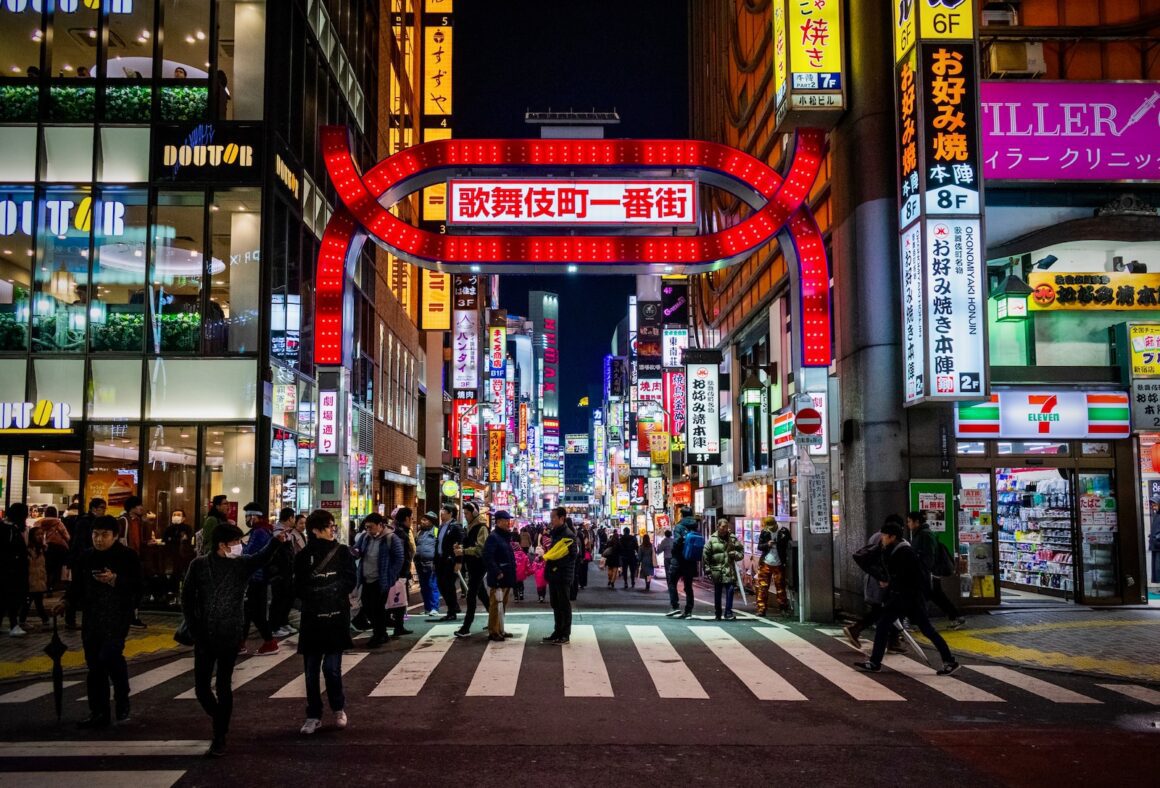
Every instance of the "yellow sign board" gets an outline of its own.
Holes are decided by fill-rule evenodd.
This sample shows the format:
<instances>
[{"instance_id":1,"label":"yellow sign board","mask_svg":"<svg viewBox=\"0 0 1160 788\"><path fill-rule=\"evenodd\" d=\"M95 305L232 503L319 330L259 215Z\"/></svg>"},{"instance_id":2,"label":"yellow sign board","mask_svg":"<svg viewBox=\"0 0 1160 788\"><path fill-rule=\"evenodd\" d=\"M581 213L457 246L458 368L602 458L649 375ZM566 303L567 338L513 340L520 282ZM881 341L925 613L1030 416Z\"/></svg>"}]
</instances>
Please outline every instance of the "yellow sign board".
<instances>
[{"instance_id":1,"label":"yellow sign board","mask_svg":"<svg viewBox=\"0 0 1160 788\"><path fill-rule=\"evenodd\" d=\"M772 4L773 24L773 43L774 51L773 58L775 97L776 104L780 105L786 95L788 76L788 45L784 4L778 0Z\"/></svg>"},{"instance_id":2,"label":"yellow sign board","mask_svg":"<svg viewBox=\"0 0 1160 788\"><path fill-rule=\"evenodd\" d=\"M650 458L652 463L658 465L667 465L670 461L670 435L666 432L650 433L649 438L649 442Z\"/></svg>"},{"instance_id":3,"label":"yellow sign board","mask_svg":"<svg viewBox=\"0 0 1160 788\"><path fill-rule=\"evenodd\" d=\"M1132 376L1160 376L1160 324L1144 324L1134 323L1128 325L1128 335L1131 352Z\"/></svg>"},{"instance_id":4,"label":"yellow sign board","mask_svg":"<svg viewBox=\"0 0 1160 788\"><path fill-rule=\"evenodd\" d=\"M422 195L422 221L441 222L446 221L447 213L447 184L443 182L424 188ZM450 128L436 128L427 128L423 130L423 142L449 139L453 136Z\"/></svg>"},{"instance_id":5,"label":"yellow sign board","mask_svg":"<svg viewBox=\"0 0 1160 788\"><path fill-rule=\"evenodd\" d=\"M451 330L451 275L443 273L422 269L421 330Z\"/></svg>"},{"instance_id":6,"label":"yellow sign board","mask_svg":"<svg viewBox=\"0 0 1160 788\"><path fill-rule=\"evenodd\" d=\"M452 43L453 29L449 26L433 26L424 29L424 61L423 114L433 116L446 116L452 114Z\"/></svg>"},{"instance_id":7,"label":"yellow sign board","mask_svg":"<svg viewBox=\"0 0 1160 788\"><path fill-rule=\"evenodd\" d=\"M1031 272L1027 282L1033 291L1028 300L1028 306L1031 311L1160 311L1160 274L1135 274L1123 272L1086 272L1058 273L1051 271Z\"/></svg>"},{"instance_id":8,"label":"yellow sign board","mask_svg":"<svg viewBox=\"0 0 1160 788\"><path fill-rule=\"evenodd\" d=\"M505 449L505 431L501 429L488 429L488 455L489 481L494 484L504 481L506 464Z\"/></svg>"},{"instance_id":9,"label":"yellow sign board","mask_svg":"<svg viewBox=\"0 0 1160 788\"><path fill-rule=\"evenodd\" d=\"M917 11L915 2L904 2L900 0L896 0L891 3L893 9L895 62L900 63L916 43L917 23Z\"/></svg>"},{"instance_id":10,"label":"yellow sign board","mask_svg":"<svg viewBox=\"0 0 1160 788\"><path fill-rule=\"evenodd\" d=\"M921 35L922 39L959 40L968 40L974 38L975 0L914 0L914 5L920 6L920 21Z\"/></svg>"},{"instance_id":11,"label":"yellow sign board","mask_svg":"<svg viewBox=\"0 0 1160 788\"><path fill-rule=\"evenodd\" d=\"M0 403L0 434L67 434L72 432L71 417L71 409L70 404L43 399L36 402L24 402Z\"/></svg>"},{"instance_id":12,"label":"yellow sign board","mask_svg":"<svg viewBox=\"0 0 1160 788\"><path fill-rule=\"evenodd\" d=\"M841 3L836 0L825 0L821 3L790 0L788 18L788 37L792 88L796 90L836 90L841 88L842 50Z\"/></svg>"}]
</instances>

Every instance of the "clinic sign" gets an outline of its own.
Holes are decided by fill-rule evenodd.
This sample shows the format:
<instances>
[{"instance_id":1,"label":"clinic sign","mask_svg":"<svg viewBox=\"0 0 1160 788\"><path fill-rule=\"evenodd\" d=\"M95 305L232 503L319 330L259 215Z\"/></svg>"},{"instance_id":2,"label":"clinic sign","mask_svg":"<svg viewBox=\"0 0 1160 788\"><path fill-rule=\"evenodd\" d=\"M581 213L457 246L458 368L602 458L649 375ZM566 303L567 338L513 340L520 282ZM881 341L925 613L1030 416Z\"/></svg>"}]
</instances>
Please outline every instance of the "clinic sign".
<instances>
[{"instance_id":1,"label":"clinic sign","mask_svg":"<svg viewBox=\"0 0 1160 788\"><path fill-rule=\"evenodd\" d=\"M697 183L692 180L618 180L504 179L451 179L448 183L450 210L447 223L452 226L469 225L518 226L526 225L695 226L697 222Z\"/></svg>"},{"instance_id":2,"label":"clinic sign","mask_svg":"<svg viewBox=\"0 0 1160 788\"><path fill-rule=\"evenodd\" d=\"M1015 181L1160 181L1160 82L1004 81L987 81L980 84L980 104L984 176L989 179Z\"/></svg>"},{"instance_id":3,"label":"clinic sign","mask_svg":"<svg viewBox=\"0 0 1160 788\"><path fill-rule=\"evenodd\" d=\"M987 392L986 329L986 283L981 211L983 195L978 124L974 0L897 0L893 4L899 205L899 230L904 362L904 401L907 406L929 401L975 398Z\"/></svg>"}]
</instances>

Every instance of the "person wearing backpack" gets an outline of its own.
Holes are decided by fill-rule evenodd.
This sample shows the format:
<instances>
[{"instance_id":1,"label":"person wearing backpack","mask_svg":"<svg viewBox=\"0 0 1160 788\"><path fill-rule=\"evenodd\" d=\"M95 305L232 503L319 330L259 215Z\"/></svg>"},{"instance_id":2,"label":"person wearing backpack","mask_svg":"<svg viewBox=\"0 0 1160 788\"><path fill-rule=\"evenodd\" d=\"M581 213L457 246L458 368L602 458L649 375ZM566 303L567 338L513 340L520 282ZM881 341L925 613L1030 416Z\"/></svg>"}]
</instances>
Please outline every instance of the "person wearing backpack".
<instances>
[{"instance_id":1,"label":"person wearing backpack","mask_svg":"<svg viewBox=\"0 0 1160 788\"><path fill-rule=\"evenodd\" d=\"M709 540L703 554L706 569L712 580L714 587L715 620L736 620L732 608L737 579L736 563L744 557L743 547L734 534L732 525L728 519L723 518L718 521L716 532ZM722 595L726 598L722 611Z\"/></svg>"},{"instance_id":2,"label":"person wearing backpack","mask_svg":"<svg viewBox=\"0 0 1160 788\"><path fill-rule=\"evenodd\" d=\"M472 516L462 543L456 547L456 555L463 561L467 574L467 584L466 609L463 624L454 634L460 638L468 637L474 619L477 599L482 603L484 610L488 610L490 604L485 587L485 572L482 557L482 552L490 531L486 518L472 501L464 505L465 513Z\"/></svg>"},{"instance_id":3,"label":"person wearing backpack","mask_svg":"<svg viewBox=\"0 0 1160 788\"><path fill-rule=\"evenodd\" d=\"M926 579L926 597L940 608L950 622L949 629L958 629L967 623L950 599L946 596L939 578L954 574L954 565L948 551L934 536L925 520L924 512L912 511L907 514L906 522L911 544L923 567Z\"/></svg>"},{"instance_id":4,"label":"person wearing backpack","mask_svg":"<svg viewBox=\"0 0 1160 788\"><path fill-rule=\"evenodd\" d=\"M699 531L691 508L685 507L681 508L682 519L676 524L672 559L666 569L672 597L679 605L679 596L676 591L678 581L684 586L685 604L683 613L678 606L665 615L668 617L691 618L694 603L693 590L693 581L697 567L703 553L705 541Z\"/></svg>"}]
</instances>

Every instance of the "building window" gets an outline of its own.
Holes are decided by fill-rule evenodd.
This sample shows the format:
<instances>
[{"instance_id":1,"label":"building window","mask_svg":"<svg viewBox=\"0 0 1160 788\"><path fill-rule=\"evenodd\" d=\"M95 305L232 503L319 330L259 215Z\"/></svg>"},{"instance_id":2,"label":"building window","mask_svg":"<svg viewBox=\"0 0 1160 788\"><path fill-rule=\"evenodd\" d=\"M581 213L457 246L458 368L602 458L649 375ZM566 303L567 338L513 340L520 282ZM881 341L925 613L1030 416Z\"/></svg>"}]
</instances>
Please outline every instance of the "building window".
<instances>
[{"instance_id":1,"label":"building window","mask_svg":"<svg viewBox=\"0 0 1160 788\"><path fill-rule=\"evenodd\" d=\"M104 190L102 194L101 221L96 223L96 251L90 284L85 293L90 329L90 346L93 351L141 353L145 326L145 277L148 194L142 191Z\"/></svg>"},{"instance_id":2,"label":"building window","mask_svg":"<svg viewBox=\"0 0 1160 788\"><path fill-rule=\"evenodd\" d=\"M35 352L60 352L83 353L86 321L85 294L88 282L88 266L93 204L91 190L46 190L39 206L37 260L33 273L34 279L32 347Z\"/></svg>"},{"instance_id":3,"label":"building window","mask_svg":"<svg viewBox=\"0 0 1160 788\"><path fill-rule=\"evenodd\" d=\"M91 79L96 69L98 37L98 21L99 11L95 3L74 3L71 10L64 10L66 4L58 1L54 15L50 72L54 77ZM29 2L28 6L41 5Z\"/></svg>"},{"instance_id":4,"label":"building window","mask_svg":"<svg viewBox=\"0 0 1160 788\"><path fill-rule=\"evenodd\" d=\"M212 3L201 0L169 0L163 5L165 35L163 44L164 50L161 78L191 81L208 79L210 66L209 49L209 14Z\"/></svg>"},{"instance_id":5,"label":"building window","mask_svg":"<svg viewBox=\"0 0 1160 788\"><path fill-rule=\"evenodd\" d=\"M238 504L239 514L242 507L254 499L255 457L255 428L251 426L211 426L206 429L205 448L202 482L202 501L210 501L214 495L226 495L230 501Z\"/></svg>"},{"instance_id":6,"label":"building window","mask_svg":"<svg viewBox=\"0 0 1160 788\"><path fill-rule=\"evenodd\" d=\"M150 79L154 72L154 53L155 47L153 2L147 1L132 3L132 13L109 13L108 18L108 39L106 76L110 79Z\"/></svg>"},{"instance_id":7,"label":"building window","mask_svg":"<svg viewBox=\"0 0 1160 788\"><path fill-rule=\"evenodd\" d=\"M41 4L0 2L0 63L3 77L35 76L39 72L40 60L40 52L44 39L42 14L39 8Z\"/></svg>"},{"instance_id":8,"label":"building window","mask_svg":"<svg viewBox=\"0 0 1160 788\"><path fill-rule=\"evenodd\" d=\"M146 292L152 314L151 347L154 352L191 352L200 350L202 323L201 297L204 260L204 195L200 192L163 192L158 195L152 241L152 272ZM211 275L224 271L225 263L214 259L210 264Z\"/></svg>"},{"instance_id":9,"label":"building window","mask_svg":"<svg viewBox=\"0 0 1160 788\"><path fill-rule=\"evenodd\" d=\"M182 509L187 523L197 528L197 482L196 477L198 465L197 428L191 425L159 425L148 428L147 434L146 463L144 467L143 499L147 510L156 514L159 532L169 524L174 511Z\"/></svg>"},{"instance_id":10,"label":"building window","mask_svg":"<svg viewBox=\"0 0 1160 788\"><path fill-rule=\"evenodd\" d=\"M222 0L219 5L217 39L218 70L215 87L219 119L259 120L263 117L266 14L266 2Z\"/></svg>"},{"instance_id":11,"label":"building window","mask_svg":"<svg viewBox=\"0 0 1160 788\"><path fill-rule=\"evenodd\" d=\"M86 445L88 472L86 477L85 492L88 498L99 497L106 501L109 512L123 511L125 500L130 496L139 495L139 428L122 424L96 425L89 426Z\"/></svg>"},{"instance_id":12,"label":"building window","mask_svg":"<svg viewBox=\"0 0 1160 788\"><path fill-rule=\"evenodd\" d=\"M10 126L0 128L0 181L18 183L32 183L36 178L37 150L37 130L35 126ZM0 109L4 106L6 99L4 93L0 93ZM3 109L0 110L0 117L3 117Z\"/></svg>"},{"instance_id":13,"label":"building window","mask_svg":"<svg viewBox=\"0 0 1160 788\"><path fill-rule=\"evenodd\" d=\"M261 192L258 188L217 191L211 207L212 239L211 278L209 312L207 316L207 350L213 354L234 353L255 353L258 348L259 328L258 324L261 233Z\"/></svg>"},{"instance_id":14,"label":"building window","mask_svg":"<svg viewBox=\"0 0 1160 788\"><path fill-rule=\"evenodd\" d=\"M223 360L185 359L151 359L148 368L148 397L147 418L154 420L187 420L195 416L199 420L252 420L256 418L257 387L258 375L255 361L246 359Z\"/></svg>"},{"instance_id":15,"label":"building window","mask_svg":"<svg viewBox=\"0 0 1160 788\"><path fill-rule=\"evenodd\" d=\"M100 180L104 183L146 183L149 179L150 130L148 127L136 128L117 127L119 128L102 128L101 133Z\"/></svg>"},{"instance_id":16,"label":"building window","mask_svg":"<svg viewBox=\"0 0 1160 788\"><path fill-rule=\"evenodd\" d=\"M0 402L26 402L26 386L27 362L23 357L18 359L0 359Z\"/></svg>"},{"instance_id":17,"label":"building window","mask_svg":"<svg viewBox=\"0 0 1160 788\"><path fill-rule=\"evenodd\" d=\"M128 360L98 359L91 361L91 379L87 392L87 411L89 419L104 419L139 420L141 416L141 386L142 362L138 359Z\"/></svg>"},{"instance_id":18,"label":"building window","mask_svg":"<svg viewBox=\"0 0 1160 788\"><path fill-rule=\"evenodd\" d=\"M93 136L93 128L89 126L59 126L43 128L45 151L44 180L48 182L67 183L88 183L92 182Z\"/></svg>"},{"instance_id":19,"label":"building window","mask_svg":"<svg viewBox=\"0 0 1160 788\"><path fill-rule=\"evenodd\" d=\"M32 287L32 268L35 255L34 248L36 209L33 188L0 189L0 351L27 351Z\"/></svg>"}]
</instances>

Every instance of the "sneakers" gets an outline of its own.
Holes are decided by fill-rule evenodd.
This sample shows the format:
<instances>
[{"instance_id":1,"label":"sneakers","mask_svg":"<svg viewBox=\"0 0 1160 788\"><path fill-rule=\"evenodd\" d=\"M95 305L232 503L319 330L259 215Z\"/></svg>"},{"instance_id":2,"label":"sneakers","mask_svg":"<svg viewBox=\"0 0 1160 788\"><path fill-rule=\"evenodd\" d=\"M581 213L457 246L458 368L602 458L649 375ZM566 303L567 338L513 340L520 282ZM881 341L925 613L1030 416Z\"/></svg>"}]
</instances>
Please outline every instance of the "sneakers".
<instances>
[{"instance_id":1,"label":"sneakers","mask_svg":"<svg viewBox=\"0 0 1160 788\"><path fill-rule=\"evenodd\" d=\"M683 619L688 619L693 617L692 611L686 611L682 613L676 618Z\"/></svg>"},{"instance_id":2,"label":"sneakers","mask_svg":"<svg viewBox=\"0 0 1160 788\"><path fill-rule=\"evenodd\" d=\"M238 656L249 656L250 654L245 643L242 643L239 647Z\"/></svg>"},{"instance_id":3,"label":"sneakers","mask_svg":"<svg viewBox=\"0 0 1160 788\"><path fill-rule=\"evenodd\" d=\"M460 628L454 632L455 637L460 638L464 638L469 637L471 633L468 629L464 628Z\"/></svg>"},{"instance_id":4,"label":"sneakers","mask_svg":"<svg viewBox=\"0 0 1160 788\"><path fill-rule=\"evenodd\" d=\"M225 755L226 749L224 741L215 740L211 742L210 746L205 753L205 757L220 757Z\"/></svg>"},{"instance_id":5,"label":"sneakers","mask_svg":"<svg viewBox=\"0 0 1160 788\"><path fill-rule=\"evenodd\" d=\"M8 633L10 637L23 637L27 635L26 631L18 625L11 627Z\"/></svg>"},{"instance_id":6,"label":"sneakers","mask_svg":"<svg viewBox=\"0 0 1160 788\"><path fill-rule=\"evenodd\" d=\"M961 666L955 660L944 664L937 672L937 675L942 676L949 676L958 670Z\"/></svg>"},{"instance_id":7,"label":"sneakers","mask_svg":"<svg viewBox=\"0 0 1160 788\"><path fill-rule=\"evenodd\" d=\"M278 653L280 649L279 643L275 638L264 642L262 646L254 653L259 656L272 655Z\"/></svg>"},{"instance_id":8,"label":"sneakers","mask_svg":"<svg viewBox=\"0 0 1160 788\"><path fill-rule=\"evenodd\" d=\"M852 625L848 625L842 628L847 639L855 648L860 649L861 647L861 643L859 635L861 633Z\"/></svg>"},{"instance_id":9,"label":"sneakers","mask_svg":"<svg viewBox=\"0 0 1160 788\"><path fill-rule=\"evenodd\" d=\"M732 613L727 613L724 617L724 621L736 621L737 619L736 615Z\"/></svg>"},{"instance_id":10,"label":"sneakers","mask_svg":"<svg viewBox=\"0 0 1160 788\"><path fill-rule=\"evenodd\" d=\"M145 629L148 627L139 616L135 616L131 622L130 627L136 629Z\"/></svg>"},{"instance_id":11,"label":"sneakers","mask_svg":"<svg viewBox=\"0 0 1160 788\"><path fill-rule=\"evenodd\" d=\"M673 609L664 615L671 618L679 616L681 613L681 611L678 607L677 609Z\"/></svg>"},{"instance_id":12,"label":"sneakers","mask_svg":"<svg viewBox=\"0 0 1160 788\"><path fill-rule=\"evenodd\" d=\"M282 639L288 637L293 633L288 625L277 629L272 632L273 637L278 639Z\"/></svg>"},{"instance_id":13,"label":"sneakers","mask_svg":"<svg viewBox=\"0 0 1160 788\"><path fill-rule=\"evenodd\" d=\"M874 673L881 671L881 665L867 660L865 661L854 662L854 666L862 671Z\"/></svg>"},{"instance_id":14,"label":"sneakers","mask_svg":"<svg viewBox=\"0 0 1160 788\"><path fill-rule=\"evenodd\" d=\"M301 735L313 735L321 726L321 720L314 718L307 718L300 730Z\"/></svg>"},{"instance_id":15,"label":"sneakers","mask_svg":"<svg viewBox=\"0 0 1160 788\"><path fill-rule=\"evenodd\" d=\"M958 630L966 625L966 621L965 617L960 616L949 623L948 628L950 630Z\"/></svg>"},{"instance_id":16,"label":"sneakers","mask_svg":"<svg viewBox=\"0 0 1160 788\"><path fill-rule=\"evenodd\" d=\"M557 634L553 633L548 636L541 639L541 644L551 644L555 643L558 639Z\"/></svg>"},{"instance_id":17,"label":"sneakers","mask_svg":"<svg viewBox=\"0 0 1160 788\"><path fill-rule=\"evenodd\" d=\"M344 709L340 711L336 712L335 720L336 726L340 729L345 729L348 724L348 717Z\"/></svg>"},{"instance_id":18,"label":"sneakers","mask_svg":"<svg viewBox=\"0 0 1160 788\"><path fill-rule=\"evenodd\" d=\"M551 644L558 645L567 645L570 641L569 637L558 637L551 640Z\"/></svg>"}]
</instances>

